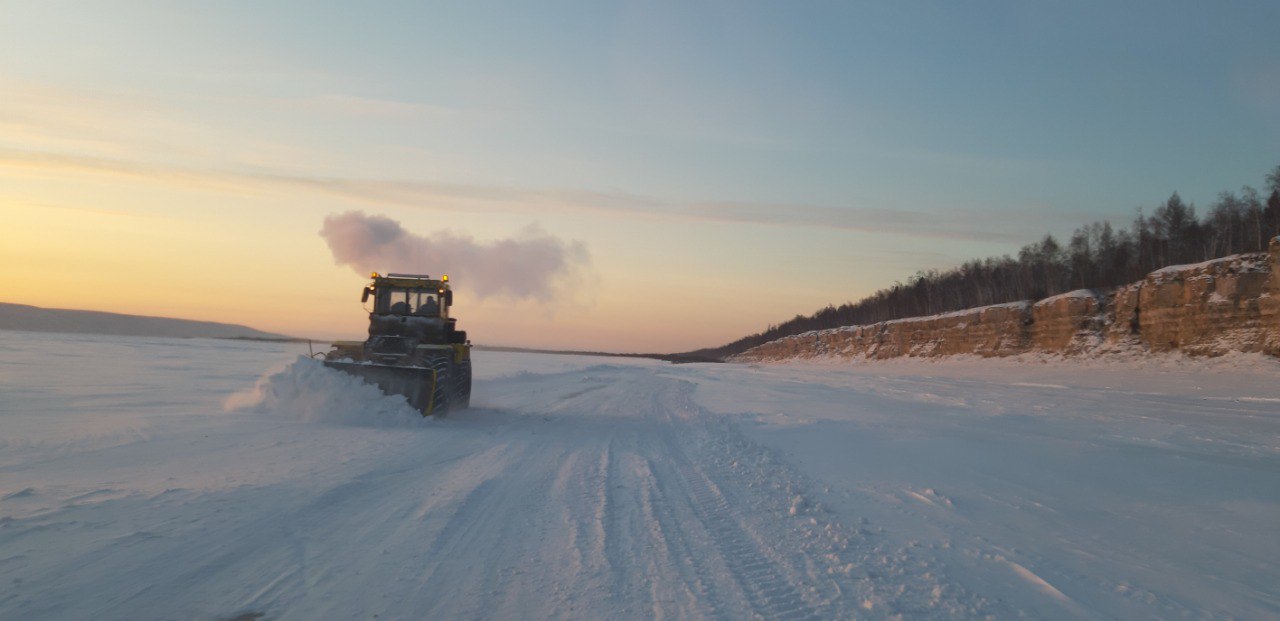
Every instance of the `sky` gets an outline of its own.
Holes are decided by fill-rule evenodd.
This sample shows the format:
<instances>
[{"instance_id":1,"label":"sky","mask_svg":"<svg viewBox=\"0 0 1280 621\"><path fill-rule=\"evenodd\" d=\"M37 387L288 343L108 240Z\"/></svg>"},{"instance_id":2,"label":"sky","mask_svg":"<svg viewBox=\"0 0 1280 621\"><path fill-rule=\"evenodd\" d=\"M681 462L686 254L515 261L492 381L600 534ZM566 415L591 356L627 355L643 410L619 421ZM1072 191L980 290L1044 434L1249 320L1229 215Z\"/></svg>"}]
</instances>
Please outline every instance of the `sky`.
<instances>
[{"instance_id":1,"label":"sky","mask_svg":"<svg viewBox=\"0 0 1280 621\"><path fill-rule=\"evenodd\" d=\"M0 302L222 321L316 339L362 337L368 319L358 297L370 270L451 274L459 323L478 344L619 351L682 351L723 344L795 316L862 297L918 272L1009 252L1048 233L1062 236L1097 218L1123 223L1175 192L1204 209L1220 191L1254 186L1280 161L1280 5L1274 2L965 2L508 2L0 2Z\"/></svg>"}]
</instances>

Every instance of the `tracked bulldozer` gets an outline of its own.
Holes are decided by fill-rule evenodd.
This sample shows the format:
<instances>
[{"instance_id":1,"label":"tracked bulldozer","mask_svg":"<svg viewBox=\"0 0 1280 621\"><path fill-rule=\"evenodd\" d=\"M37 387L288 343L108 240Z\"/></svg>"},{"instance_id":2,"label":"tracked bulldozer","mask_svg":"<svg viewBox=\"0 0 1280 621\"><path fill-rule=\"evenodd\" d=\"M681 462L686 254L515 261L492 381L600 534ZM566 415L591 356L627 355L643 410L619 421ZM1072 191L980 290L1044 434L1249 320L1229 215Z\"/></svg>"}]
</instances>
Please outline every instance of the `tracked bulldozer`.
<instances>
[{"instance_id":1,"label":"tracked bulldozer","mask_svg":"<svg viewBox=\"0 0 1280 621\"><path fill-rule=\"evenodd\" d=\"M395 274L380 275L375 272L362 294L362 302L367 305L372 299L367 340L335 342L332 350L324 354L323 365L357 376L379 387L384 393L404 396L412 406L424 415L442 415L451 410L469 407L472 381L471 345L464 330L456 330L456 319L449 317L454 296L447 275L437 279L427 275Z\"/></svg>"}]
</instances>

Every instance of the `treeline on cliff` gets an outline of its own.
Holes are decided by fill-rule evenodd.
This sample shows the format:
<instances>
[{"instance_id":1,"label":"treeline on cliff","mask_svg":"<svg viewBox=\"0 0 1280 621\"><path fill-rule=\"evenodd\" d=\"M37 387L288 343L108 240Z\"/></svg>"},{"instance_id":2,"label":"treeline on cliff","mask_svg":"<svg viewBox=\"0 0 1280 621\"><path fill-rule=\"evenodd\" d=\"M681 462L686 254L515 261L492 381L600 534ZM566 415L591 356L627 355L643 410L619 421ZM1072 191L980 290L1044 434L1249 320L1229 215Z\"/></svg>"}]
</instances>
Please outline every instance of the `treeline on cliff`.
<instances>
[{"instance_id":1,"label":"treeline on cliff","mask_svg":"<svg viewBox=\"0 0 1280 621\"><path fill-rule=\"evenodd\" d=\"M721 347L695 351L685 355L716 360L773 340L809 331L936 314L994 304L1039 299L1074 290L1113 287L1142 279L1146 274L1166 266L1199 262L1231 255L1266 250L1270 239L1280 233L1280 165L1266 177L1266 197L1247 185L1238 192L1223 191L1202 216L1197 215L1195 205L1185 203L1176 192L1148 215L1140 207L1128 227L1116 227L1106 220L1079 227L1064 244L1050 235L1023 247L1016 255L970 260L953 269L923 271L859 301L836 306L830 305L809 316L801 315Z\"/></svg>"}]
</instances>

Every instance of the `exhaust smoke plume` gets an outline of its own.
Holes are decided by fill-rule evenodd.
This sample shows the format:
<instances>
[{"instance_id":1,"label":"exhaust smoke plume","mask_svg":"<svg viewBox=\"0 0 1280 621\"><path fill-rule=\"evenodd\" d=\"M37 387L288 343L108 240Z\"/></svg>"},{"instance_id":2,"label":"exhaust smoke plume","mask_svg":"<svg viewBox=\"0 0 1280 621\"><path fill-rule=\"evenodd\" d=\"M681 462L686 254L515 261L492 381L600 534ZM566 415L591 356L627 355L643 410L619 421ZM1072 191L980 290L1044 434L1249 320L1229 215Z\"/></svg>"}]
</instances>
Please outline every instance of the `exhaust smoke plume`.
<instances>
[{"instance_id":1,"label":"exhaust smoke plume","mask_svg":"<svg viewBox=\"0 0 1280 621\"><path fill-rule=\"evenodd\" d=\"M446 230L420 235L408 232L396 221L384 216L368 215L358 210L327 216L319 233L329 246L336 263L348 266L361 275L374 271L387 272L426 273L435 276L448 273L476 297L505 296L546 301L556 296L555 285L585 266L590 258L582 242L561 240L536 226L530 226L513 238L482 242Z\"/></svg>"}]
</instances>

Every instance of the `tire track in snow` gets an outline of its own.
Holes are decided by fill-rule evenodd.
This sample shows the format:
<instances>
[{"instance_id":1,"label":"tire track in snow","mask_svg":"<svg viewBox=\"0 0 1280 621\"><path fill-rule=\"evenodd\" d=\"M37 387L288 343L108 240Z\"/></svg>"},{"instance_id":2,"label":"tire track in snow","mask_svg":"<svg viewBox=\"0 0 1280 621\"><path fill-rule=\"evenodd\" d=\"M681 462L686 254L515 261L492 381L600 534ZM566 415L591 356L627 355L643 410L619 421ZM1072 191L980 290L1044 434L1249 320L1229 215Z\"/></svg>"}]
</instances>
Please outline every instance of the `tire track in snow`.
<instances>
[{"instance_id":1,"label":"tire track in snow","mask_svg":"<svg viewBox=\"0 0 1280 621\"><path fill-rule=\"evenodd\" d=\"M736 515L741 534L776 562L772 565L785 583L793 585L798 598L820 618L893 618L904 614L913 618L985 617L990 611L986 600L954 584L939 583L933 558L924 550L888 548L887 543L861 527L851 529L831 520L825 509L811 501L808 481L769 449L748 439L730 418L703 410L692 400L693 385L678 378L671 378L677 390L672 390L668 415L686 422L692 431L672 436L688 450L677 454L687 455L694 465L681 472L701 474L710 494L723 499L723 506Z\"/></svg>"},{"instance_id":2,"label":"tire track in snow","mask_svg":"<svg viewBox=\"0 0 1280 621\"><path fill-rule=\"evenodd\" d=\"M604 534L604 553L609 570L610 580L608 592L617 610L633 614L645 613L655 617L655 604L652 592L642 586L652 581L652 565L645 566L650 543L640 534L645 532L644 524L636 519L644 510L637 499L639 484L626 467L636 457L634 448L618 450L615 442L610 442L605 473L605 493L600 524Z\"/></svg>"},{"instance_id":3,"label":"tire track in snow","mask_svg":"<svg viewBox=\"0 0 1280 621\"><path fill-rule=\"evenodd\" d=\"M695 575L693 582L706 597L700 604L730 617L747 616L758 618L798 620L821 617L800 594L805 577L787 569L776 552L761 538L750 536L746 525L705 469L689 458L681 440L700 439L707 433L693 418L674 416L682 407L681 399L688 386L654 374L646 383L653 444L646 452L663 457L644 461L648 470L657 474L652 479L656 492L652 497L664 507L651 511L667 546L677 546L701 534L700 551L690 547L683 558L690 560L683 577L687 578L689 569ZM679 507L689 520L667 519L665 528L659 515L674 516ZM696 560L707 556L715 557L715 564ZM720 601L721 593L732 596L733 601Z\"/></svg>"},{"instance_id":4,"label":"tire track in snow","mask_svg":"<svg viewBox=\"0 0 1280 621\"><path fill-rule=\"evenodd\" d=\"M600 533L608 574L609 596L617 610L657 618L735 618L778 616L760 602L754 603L729 568L742 564L747 548L716 547L723 535L709 524L679 469L692 467L674 436L694 432L685 422L667 417L670 384L647 373L639 377L630 374L620 391L596 395L575 405L590 412L624 412L629 422L612 427L601 451L594 529L587 530Z\"/></svg>"},{"instance_id":5,"label":"tire track in snow","mask_svg":"<svg viewBox=\"0 0 1280 621\"><path fill-rule=\"evenodd\" d=\"M675 472L692 501L691 505L703 530L710 535L712 544L737 584L750 602L752 615L768 619L802 620L821 618L805 601L797 588L786 576L786 572L772 559L770 554L748 535L742 522L736 518L733 508L703 471L690 468L678 468Z\"/></svg>"},{"instance_id":6,"label":"tire track in snow","mask_svg":"<svg viewBox=\"0 0 1280 621\"><path fill-rule=\"evenodd\" d=\"M544 571L541 566L549 561L559 561L567 551L563 546L548 546L548 541L559 541L562 523L555 518L554 507L560 502L553 491L563 474L562 468L571 454L556 447L542 447L539 451L527 445L511 451L500 471L468 492L439 531L434 536L424 555L433 566L423 574L413 609L430 618L502 618L514 616L536 594L544 598L553 592L552 578L564 578Z\"/></svg>"},{"instance_id":7,"label":"tire track in snow","mask_svg":"<svg viewBox=\"0 0 1280 621\"><path fill-rule=\"evenodd\" d=\"M594 414L626 412L629 424L616 426L603 457L605 474L599 516L610 573L610 596L620 610L656 617L812 619L848 617L851 607L838 603L840 588L825 571L831 563L810 557L786 529L795 516L788 513L789 494L778 508L772 490L793 487L785 471L774 468L764 484L743 487L742 474L717 463L724 456L705 453L742 448L717 436L725 430L707 423L689 397L692 385L648 370L625 375L610 392L575 395L575 407ZM727 483L738 491L728 497L720 487Z\"/></svg>"},{"instance_id":8,"label":"tire track in snow","mask_svg":"<svg viewBox=\"0 0 1280 621\"><path fill-rule=\"evenodd\" d=\"M716 576L724 576L727 569L717 556L705 554L704 549L712 537L693 510L691 499L680 490L670 491L670 477L664 474L653 478L648 494L651 499L650 515L666 548L666 554L672 561L673 569L690 598L689 607L700 617L729 618L744 616L749 605L743 592L734 585L717 584ZM647 466L652 471L663 471L665 465L649 458Z\"/></svg>"}]
</instances>

